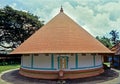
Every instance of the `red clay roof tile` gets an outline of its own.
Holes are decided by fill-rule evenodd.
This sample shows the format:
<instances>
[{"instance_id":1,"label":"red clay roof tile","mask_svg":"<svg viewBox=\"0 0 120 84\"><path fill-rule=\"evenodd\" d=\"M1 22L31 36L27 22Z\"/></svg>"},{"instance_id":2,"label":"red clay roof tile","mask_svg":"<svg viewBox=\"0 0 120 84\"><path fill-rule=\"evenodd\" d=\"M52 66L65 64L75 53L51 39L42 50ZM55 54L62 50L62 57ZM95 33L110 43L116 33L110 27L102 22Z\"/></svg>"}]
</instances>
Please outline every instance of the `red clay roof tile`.
<instances>
[{"instance_id":1,"label":"red clay roof tile","mask_svg":"<svg viewBox=\"0 0 120 84\"><path fill-rule=\"evenodd\" d=\"M34 34L23 43L10 54L19 54L36 53L110 53L112 52L103 45L87 32L80 26L76 23L63 12L60 12L59 14L54 17L54 18L41 28Z\"/></svg>"}]
</instances>

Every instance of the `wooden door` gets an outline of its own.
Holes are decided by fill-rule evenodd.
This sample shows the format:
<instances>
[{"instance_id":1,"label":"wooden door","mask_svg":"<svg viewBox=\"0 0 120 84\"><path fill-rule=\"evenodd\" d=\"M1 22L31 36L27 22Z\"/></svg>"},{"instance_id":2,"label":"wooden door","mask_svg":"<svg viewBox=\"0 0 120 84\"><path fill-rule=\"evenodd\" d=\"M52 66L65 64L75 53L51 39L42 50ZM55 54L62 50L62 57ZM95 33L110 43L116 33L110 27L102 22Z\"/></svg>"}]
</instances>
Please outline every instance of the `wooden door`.
<instances>
[{"instance_id":1,"label":"wooden door","mask_svg":"<svg viewBox=\"0 0 120 84\"><path fill-rule=\"evenodd\" d=\"M58 68L61 69L67 69L68 67L68 57L64 56L60 57L58 57Z\"/></svg>"}]
</instances>

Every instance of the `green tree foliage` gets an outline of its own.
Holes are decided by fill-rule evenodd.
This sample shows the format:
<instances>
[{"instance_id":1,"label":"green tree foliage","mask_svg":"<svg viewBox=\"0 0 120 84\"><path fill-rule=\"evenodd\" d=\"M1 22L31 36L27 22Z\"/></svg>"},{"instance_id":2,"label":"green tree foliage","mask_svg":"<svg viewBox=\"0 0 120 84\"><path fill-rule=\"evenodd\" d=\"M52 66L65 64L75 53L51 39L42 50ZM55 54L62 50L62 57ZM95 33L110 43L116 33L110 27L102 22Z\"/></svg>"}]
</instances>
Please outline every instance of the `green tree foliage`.
<instances>
[{"instance_id":1,"label":"green tree foliage","mask_svg":"<svg viewBox=\"0 0 120 84\"><path fill-rule=\"evenodd\" d=\"M5 48L11 48L11 49L15 48L19 45L37 30L42 26L43 26L43 21L39 21L39 18L28 12L25 12L17 10L14 9L9 6L7 6L5 7L0 9L0 46L4 47ZM7 46L4 44L8 44Z\"/></svg>"},{"instance_id":2,"label":"green tree foliage","mask_svg":"<svg viewBox=\"0 0 120 84\"><path fill-rule=\"evenodd\" d=\"M109 33L111 36L111 40L113 45L117 44L119 41L119 32L116 31L118 30L111 30L111 32Z\"/></svg>"},{"instance_id":3,"label":"green tree foliage","mask_svg":"<svg viewBox=\"0 0 120 84\"><path fill-rule=\"evenodd\" d=\"M120 41L119 38L119 32L116 30L111 30L109 34L112 36L110 37L109 38L104 36L102 37L97 36L96 39L98 40L107 47L110 48L116 44Z\"/></svg>"},{"instance_id":4,"label":"green tree foliage","mask_svg":"<svg viewBox=\"0 0 120 84\"><path fill-rule=\"evenodd\" d=\"M100 37L98 36L95 38L108 48L111 48L112 46L112 44L109 38L105 37L106 36Z\"/></svg>"}]
</instances>

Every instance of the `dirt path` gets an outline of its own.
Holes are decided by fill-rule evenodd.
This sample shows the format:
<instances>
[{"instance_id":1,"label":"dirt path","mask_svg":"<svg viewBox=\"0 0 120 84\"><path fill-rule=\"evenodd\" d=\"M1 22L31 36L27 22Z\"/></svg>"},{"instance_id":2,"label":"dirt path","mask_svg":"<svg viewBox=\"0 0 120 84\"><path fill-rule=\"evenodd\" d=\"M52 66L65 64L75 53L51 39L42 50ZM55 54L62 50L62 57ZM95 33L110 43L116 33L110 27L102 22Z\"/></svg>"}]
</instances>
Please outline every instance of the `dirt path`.
<instances>
[{"instance_id":1,"label":"dirt path","mask_svg":"<svg viewBox=\"0 0 120 84\"><path fill-rule=\"evenodd\" d=\"M64 84L118 84L119 80L120 82L120 77L118 77L119 75L120 70L119 72L119 70L111 69L113 70L107 70L102 74L98 76L86 78L80 79L69 80L65 80L66 83ZM5 72L1 74L0 75L1 79L0 80L0 84L57 84L58 80L43 80L30 78L22 76L18 73L18 70L10 70Z\"/></svg>"}]
</instances>

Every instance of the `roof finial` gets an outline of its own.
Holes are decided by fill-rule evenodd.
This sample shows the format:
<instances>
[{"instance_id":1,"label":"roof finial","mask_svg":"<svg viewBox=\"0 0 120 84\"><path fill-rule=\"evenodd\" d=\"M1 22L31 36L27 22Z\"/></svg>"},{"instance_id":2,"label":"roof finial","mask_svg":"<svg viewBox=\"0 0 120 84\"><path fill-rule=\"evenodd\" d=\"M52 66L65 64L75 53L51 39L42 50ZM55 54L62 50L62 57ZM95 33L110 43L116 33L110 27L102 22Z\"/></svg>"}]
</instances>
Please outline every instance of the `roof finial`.
<instances>
[{"instance_id":1,"label":"roof finial","mask_svg":"<svg viewBox=\"0 0 120 84\"><path fill-rule=\"evenodd\" d=\"M61 4L61 7L60 12L63 12L63 9Z\"/></svg>"}]
</instances>

